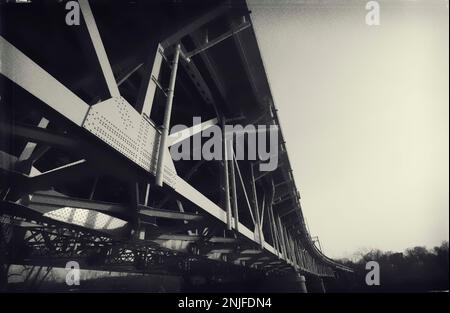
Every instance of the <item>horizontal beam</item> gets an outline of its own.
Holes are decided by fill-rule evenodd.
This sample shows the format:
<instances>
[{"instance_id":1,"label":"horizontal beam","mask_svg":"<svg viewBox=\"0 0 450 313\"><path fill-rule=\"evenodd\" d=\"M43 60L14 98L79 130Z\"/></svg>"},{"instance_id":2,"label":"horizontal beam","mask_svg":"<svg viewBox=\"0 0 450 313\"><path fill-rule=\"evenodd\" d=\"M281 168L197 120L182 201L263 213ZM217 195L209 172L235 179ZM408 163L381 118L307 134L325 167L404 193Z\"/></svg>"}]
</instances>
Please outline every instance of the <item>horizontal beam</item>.
<instances>
[{"instance_id":1,"label":"horizontal beam","mask_svg":"<svg viewBox=\"0 0 450 313\"><path fill-rule=\"evenodd\" d=\"M10 137L16 136L22 138L26 139L30 142L38 143L55 147L68 150L79 150L81 146L80 142L68 136L47 130L36 126L16 124L12 125L3 123L0 123L0 131L4 134Z\"/></svg>"},{"instance_id":2,"label":"horizontal beam","mask_svg":"<svg viewBox=\"0 0 450 313\"><path fill-rule=\"evenodd\" d=\"M191 221L198 221L204 219L201 215L183 212L173 211L158 209L142 205L138 205L139 213L141 218L150 217L155 217L160 218L180 220Z\"/></svg>"},{"instance_id":3,"label":"horizontal beam","mask_svg":"<svg viewBox=\"0 0 450 313\"><path fill-rule=\"evenodd\" d=\"M241 25L240 25L234 29L232 29L225 33L212 40L200 47L192 51L187 53L185 57L190 58L218 44L228 38L251 26L251 23L247 22L245 22Z\"/></svg>"},{"instance_id":4,"label":"horizontal beam","mask_svg":"<svg viewBox=\"0 0 450 313\"><path fill-rule=\"evenodd\" d=\"M192 33L211 21L224 14L230 8L226 4L222 4L201 16L194 19L189 23L181 28L163 41L161 45L162 45L163 49L169 48L171 46L178 43L182 38Z\"/></svg>"},{"instance_id":5,"label":"horizontal beam","mask_svg":"<svg viewBox=\"0 0 450 313\"><path fill-rule=\"evenodd\" d=\"M39 212L20 204L8 201L0 201L0 213L8 215L15 217L19 217L27 219L27 221L34 221L45 224L82 232L90 235L114 237L121 234L111 232L105 229L99 230L89 229L84 227L69 223L53 219L53 218L45 216Z\"/></svg>"},{"instance_id":6,"label":"horizontal beam","mask_svg":"<svg viewBox=\"0 0 450 313\"><path fill-rule=\"evenodd\" d=\"M44 213L64 207L68 207L75 208L92 210L104 213L115 214L124 214L126 210L124 206L120 204L76 198L68 197L53 191L47 191L43 192L37 192L32 194L21 203L39 211L44 214Z\"/></svg>"}]
</instances>

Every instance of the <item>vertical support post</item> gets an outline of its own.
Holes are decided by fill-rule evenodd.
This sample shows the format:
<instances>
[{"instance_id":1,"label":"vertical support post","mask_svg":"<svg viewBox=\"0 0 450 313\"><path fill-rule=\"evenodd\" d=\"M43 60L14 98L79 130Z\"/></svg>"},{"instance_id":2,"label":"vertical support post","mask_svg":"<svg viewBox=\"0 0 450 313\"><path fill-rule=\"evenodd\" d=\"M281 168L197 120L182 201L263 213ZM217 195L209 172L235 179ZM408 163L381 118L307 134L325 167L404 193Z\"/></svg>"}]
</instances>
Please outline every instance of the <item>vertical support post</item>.
<instances>
[{"instance_id":1,"label":"vertical support post","mask_svg":"<svg viewBox=\"0 0 450 313\"><path fill-rule=\"evenodd\" d=\"M239 214L238 209L237 194L237 190L236 183L234 159L233 143L234 142L230 141L231 159L230 165L231 179L232 204L232 206L234 217L235 230L239 233Z\"/></svg>"},{"instance_id":2,"label":"vertical support post","mask_svg":"<svg viewBox=\"0 0 450 313\"><path fill-rule=\"evenodd\" d=\"M266 204L265 197L266 199L266 196L264 192L263 195L261 206L261 220L260 222L262 227L264 224L264 216Z\"/></svg>"},{"instance_id":3,"label":"vertical support post","mask_svg":"<svg viewBox=\"0 0 450 313\"><path fill-rule=\"evenodd\" d=\"M94 180L94 181L91 191L89 198L89 200L92 200L94 196L98 182L99 178L97 175Z\"/></svg>"},{"instance_id":4,"label":"vertical support post","mask_svg":"<svg viewBox=\"0 0 450 313\"><path fill-rule=\"evenodd\" d=\"M287 237L286 234L285 229L281 222L281 218L280 221L282 235L284 239L286 250L286 252L288 263L292 263L291 255L291 251L289 246L289 242Z\"/></svg>"},{"instance_id":5,"label":"vertical support post","mask_svg":"<svg viewBox=\"0 0 450 313\"><path fill-rule=\"evenodd\" d=\"M144 205L147 206L148 204L150 189L150 183L147 183L146 188L145 196L144 201Z\"/></svg>"},{"instance_id":6,"label":"vertical support post","mask_svg":"<svg viewBox=\"0 0 450 313\"><path fill-rule=\"evenodd\" d=\"M131 228L131 238L134 239L143 239L142 236L144 236L141 232L140 226L139 209L138 207L140 203L139 181L134 183L130 183L129 186L131 194L130 204L133 211L132 219L130 224Z\"/></svg>"},{"instance_id":7,"label":"vertical support post","mask_svg":"<svg viewBox=\"0 0 450 313\"><path fill-rule=\"evenodd\" d=\"M304 253L303 249L299 249L299 251L301 259L302 266L305 268L307 267L307 263L306 262Z\"/></svg>"},{"instance_id":8,"label":"vertical support post","mask_svg":"<svg viewBox=\"0 0 450 313\"><path fill-rule=\"evenodd\" d=\"M279 215L277 217L278 226L280 234L281 241L283 249L283 254L286 261L288 262L289 258L288 255L288 251L286 241L283 233L283 229Z\"/></svg>"},{"instance_id":9,"label":"vertical support post","mask_svg":"<svg viewBox=\"0 0 450 313\"><path fill-rule=\"evenodd\" d=\"M225 203L225 207L227 214L227 229L230 230L232 229L232 216L230 198L230 187L229 180L228 155L229 153L228 148L227 135L225 131L225 118L222 118L222 151L223 159L224 181Z\"/></svg>"},{"instance_id":10,"label":"vertical support post","mask_svg":"<svg viewBox=\"0 0 450 313\"><path fill-rule=\"evenodd\" d=\"M283 227L284 234L286 239L287 247L288 251L289 259L292 265L295 265L293 259L292 253L292 249L289 236L286 230L287 229Z\"/></svg>"},{"instance_id":11,"label":"vertical support post","mask_svg":"<svg viewBox=\"0 0 450 313\"><path fill-rule=\"evenodd\" d=\"M268 206L267 212L269 228L272 240L272 243L274 248L277 255L278 256L279 256L277 243L276 240L275 236L275 232L273 228L273 225L272 220L270 215L269 206L270 208L271 204L268 204L269 207Z\"/></svg>"},{"instance_id":12,"label":"vertical support post","mask_svg":"<svg viewBox=\"0 0 450 313\"><path fill-rule=\"evenodd\" d=\"M274 216L274 224L277 235L278 240L280 248L280 253L281 251L282 257L280 258L285 259L286 257L286 252L285 252L283 240L281 235L281 231L279 225L277 216Z\"/></svg>"},{"instance_id":13,"label":"vertical support post","mask_svg":"<svg viewBox=\"0 0 450 313\"><path fill-rule=\"evenodd\" d=\"M287 246L289 253L289 258L292 264L294 264L294 260L292 250L292 248L290 244L290 240L289 235L285 227L283 227L284 236L285 236L287 244Z\"/></svg>"},{"instance_id":14,"label":"vertical support post","mask_svg":"<svg viewBox=\"0 0 450 313\"><path fill-rule=\"evenodd\" d=\"M184 208L180 200L179 201L177 198L176 203L180 212L183 212L181 213L185 212L184 209ZM184 220L183 222L184 224L188 224L188 221Z\"/></svg>"},{"instance_id":15,"label":"vertical support post","mask_svg":"<svg viewBox=\"0 0 450 313\"><path fill-rule=\"evenodd\" d=\"M293 239L292 235L289 235L289 237L291 245L292 254L294 263L297 266L295 267L299 267L299 264L295 248L295 243Z\"/></svg>"},{"instance_id":16,"label":"vertical support post","mask_svg":"<svg viewBox=\"0 0 450 313\"><path fill-rule=\"evenodd\" d=\"M301 268L300 258L299 258L297 242L296 241L293 237L292 240L293 246L293 250L296 261L298 267Z\"/></svg>"},{"instance_id":17,"label":"vertical support post","mask_svg":"<svg viewBox=\"0 0 450 313\"><path fill-rule=\"evenodd\" d=\"M272 204L270 204L268 208L268 212L269 222L273 231L273 238L274 244L278 257L280 257L281 248L281 244L279 242L278 232L275 220L274 218Z\"/></svg>"},{"instance_id":18,"label":"vertical support post","mask_svg":"<svg viewBox=\"0 0 450 313\"><path fill-rule=\"evenodd\" d=\"M326 290L323 279L324 278L318 277L319 281L319 286L322 293L326 293Z\"/></svg>"},{"instance_id":19,"label":"vertical support post","mask_svg":"<svg viewBox=\"0 0 450 313\"><path fill-rule=\"evenodd\" d=\"M264 241L262 229L261 225L260 212L259 214L258 201L257 196L255 179L254 174L253 166L250 162L251 177L252 183L252 188L254 199L255 217L256 221L255 225L257 229L261 248L264 249Z\"/></svg>"},{"instance_id":20,"label":"vertical support post","mask_svg":"<svg viewBox=\"0 0 450 313\"><path fill-rule=\"evenodd\" d=\"M295 252L295 243L294 243L292 234L288 234L290 240L291 246L291 250L293 261L296 266L298 266L298 261L297 256Z\"/></svg>"},{"instance_id":21,"label":"vertical support post","mask_svg":"<svg viewBox=\"0 0 450 313\"><path fill-rule=\"evenodd\" d=\"M167 147L167 143L166 143L170 126L170 122L174 92L175 85L177 73L178 64L181 48L180 44L177 44L175 51L169 85L166 104L161 136L159 146L157 167L156 176L156 185L163 187L164 165L164 157L166 153Z\"/></svg>"},{"instance_id":22,"label":"vertical support post","mask_svg":"<svg viewBox=\"0 0 450 313\"><path fill-rule=\"evenodd\" d=\"M295 240L294 245L295 243L295 251L297 258L299 266L300 267L304 267L301 254L300 251L300 246L298 240Z\"/></svg>"}]
</instances>

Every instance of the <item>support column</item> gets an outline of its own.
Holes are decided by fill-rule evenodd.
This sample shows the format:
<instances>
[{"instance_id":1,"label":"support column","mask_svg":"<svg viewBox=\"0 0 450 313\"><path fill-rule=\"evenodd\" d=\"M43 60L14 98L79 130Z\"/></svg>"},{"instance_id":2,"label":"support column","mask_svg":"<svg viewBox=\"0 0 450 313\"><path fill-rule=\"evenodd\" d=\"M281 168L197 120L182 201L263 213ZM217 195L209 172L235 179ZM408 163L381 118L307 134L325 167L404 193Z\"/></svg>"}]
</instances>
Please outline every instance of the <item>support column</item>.
<instances>
[{"instance_id":1,"label":"support column","mask_svg":"<svg viewBox=\"0 0 450 313\"><path fill-rule=\"evenodd\" d=\"M296 273L296 281L298 284L300 294L301 293L308 293L306 285L306 280L305 276L302 275L298 273Z\"/></svg>"},{"instance_id":2,"label":"support column","mask_svg":"<svg viewBox=\"0 0 450 313\"><path fill-rule=\"evenodd\" d=\"M235 170L234 162L236 161L234 159L233 142L231 141L230 140L229 145L231 152L230 159L231 157L230 165L231 179L232 205L233 212L234 216L234 220L235 228L236 232L239 232L239 214L238 210L237 193Z\"/></svg>"},{"instance_id":3,"label":"support column","mask_svg":"<svg viewBox=\"0 0 450 313\"><path fill-rule=\"evenodd\" d=\"M257 232L260 245L261 249L264 249L264 240L262 228L260 215L256 187L254 172L253 168L253 164L250 163L250 168L252 183L252 188L254 201L255 215L255 220L256 232Z\"/></svg>"},{"instance_id":4,"label":"support column","mask_svg":"<svg viewBox=\"0 0 450 313\"><path fill-rule=\"evenodd\" d=\"M229 170L229 156L228 145L230 144L227 140L227 135L225 131L225 119L223 116L222 121L222 129L223 135L222 139L223 159L224 180L225 204L225 210L227 214L227 229L232 231L232 217L231 204L230 193Z\"/></svg>"},{"instance_id":5,"label":"support column","mask_svg":"<svg viewBox=\"0 0 450 313\"><path fill-rule=\"evenodd\" d=\"M131 228L130 230L131 232L131 238L134 239L144 239L145 237L145 233L141 234L141 225L139 215L139 209L138 207L140 203L140 197L139 182L134 182L136 183L130 183L129 187L130 191L131 197L130 205L132 209L132 213L131 220L129 224Z\"/></svg>"},{"instance_id":6,"label":"support column","mask_svg":"<svg viewBox=\"0 0 450 313\"><path fill-rule=\"evenodd\" d=\"M326 291L324 283L322 278L318 277L318 283L319 289L321 293L326 293Z\"/></svg>"},{"instance_id":7,"label":"support column","mask_svg":"<svg viewBox=\"0 0 450 313\"><path fill-rule=\"evenodd\" d=\"M178 64L181 48L179 43L176 47L174 56L173 61L172 68L169 85L164 117L163 124L161 128L161 133L159 146L157 166L156 173L156 185L163 187L164 165L164 157L166 153L167 145L166 143L170 126L170 122L174 92L176 80Z\"/></svg>"},{"instance_id":8,"label":"support column","mask_svg":"<svg viewBox=\"0 0 450 313\"><path fill-rule=\"evenodd\" d=\"M309 276L308 279L308 290L309 288L310 292L317 293L326 293L325 286L322 278L318 276Z\"/></svg>"},{"instance_id":9,"label":"support column","mask_svg":"<svg viewBox=\"0 0 450 313\"><path fill-rule=\"evenodd\" d=\"M7 243L6 239L4 235L4 228L5 228L7 224L1 224L0 222L0 292L4 292L7 290L8 272L8 267L6 263L6 259Z\"/></svg>"}]
</instances>

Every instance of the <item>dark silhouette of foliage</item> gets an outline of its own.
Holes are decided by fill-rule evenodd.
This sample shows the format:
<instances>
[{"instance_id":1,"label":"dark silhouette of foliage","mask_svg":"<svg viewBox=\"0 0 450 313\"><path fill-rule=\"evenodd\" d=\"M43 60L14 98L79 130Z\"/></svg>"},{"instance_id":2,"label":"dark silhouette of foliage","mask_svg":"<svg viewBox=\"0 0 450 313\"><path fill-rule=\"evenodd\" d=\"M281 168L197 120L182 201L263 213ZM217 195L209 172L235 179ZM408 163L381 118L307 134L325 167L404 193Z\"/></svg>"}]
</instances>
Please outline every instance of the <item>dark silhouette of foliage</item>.
<instances>
[{"instance_id":1,"label":"dark silhouette of foliage","mask_svg":"<svg viewBox=\"0 0 450 313\"><path fill-rule=\"evenodd\" d=\"M359 253L356 260L342 259L340 262L354 269L355 273L351 274L341 273L338 278L328 289L335 292L421 292L444 291L449 289L449 251L448 242L444 241L441 245L429 250L424 247L419 246L407 249L404 253L384 252L375 249L364 253ZM368 272L365 264L370 261L374 261L378 262L380 269L380 286L367 286L365 278Z\"/></svg>"}]
</instances>

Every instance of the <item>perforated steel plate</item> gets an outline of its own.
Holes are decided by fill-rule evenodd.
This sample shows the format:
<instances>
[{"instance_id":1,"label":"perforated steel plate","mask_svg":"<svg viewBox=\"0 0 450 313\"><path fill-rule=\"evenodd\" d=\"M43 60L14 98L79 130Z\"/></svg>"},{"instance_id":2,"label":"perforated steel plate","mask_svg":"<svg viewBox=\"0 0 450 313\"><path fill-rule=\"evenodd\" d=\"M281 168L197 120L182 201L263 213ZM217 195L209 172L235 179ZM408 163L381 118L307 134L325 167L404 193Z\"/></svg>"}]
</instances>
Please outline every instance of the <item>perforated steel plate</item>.
<instances>
[{"instance_id":1,"label":"perforated steel plate","mask_svg":"<svg viewBox=\"0 0 450 313\"><path fill-rule=\"evenodd\" d=\"M45 213L44 215L53 219L74 224L92 229L99 230L112 230L123 227L126 223L126 221L98 212L93 211L85 209L68 207L65 207Z\"/></svg>"},{"instance_id":2,"label":"perforated steel plate","mask_svg":"<svg viewBox=\"0 0 450 313\"><path fill-rule=\"evenodd\" d=\"M83 127L125 156L155 176L158 156L160 133L148 118L138 112L122 97L115 97L91 106L84 122ZM167 148L164 169L164 182L174 188L177 176L173 162L168 149Z\"/></svg>"}]
</instances>

